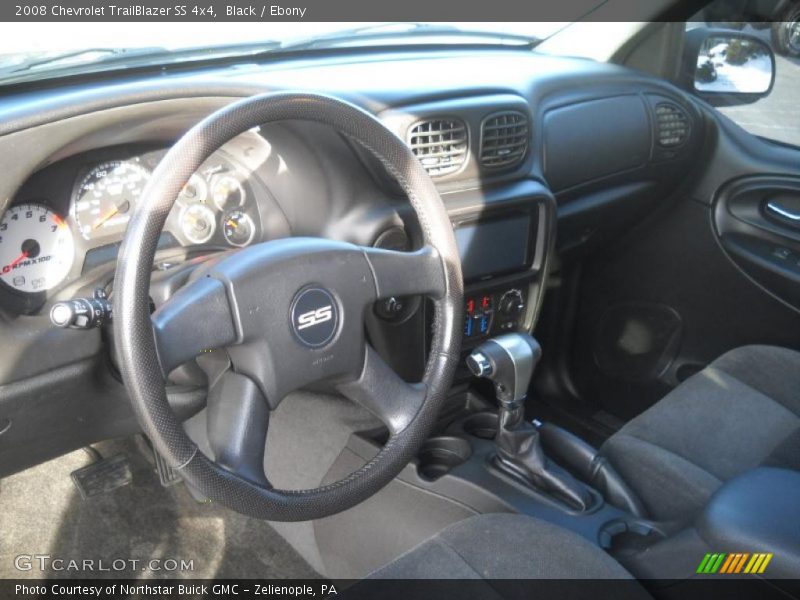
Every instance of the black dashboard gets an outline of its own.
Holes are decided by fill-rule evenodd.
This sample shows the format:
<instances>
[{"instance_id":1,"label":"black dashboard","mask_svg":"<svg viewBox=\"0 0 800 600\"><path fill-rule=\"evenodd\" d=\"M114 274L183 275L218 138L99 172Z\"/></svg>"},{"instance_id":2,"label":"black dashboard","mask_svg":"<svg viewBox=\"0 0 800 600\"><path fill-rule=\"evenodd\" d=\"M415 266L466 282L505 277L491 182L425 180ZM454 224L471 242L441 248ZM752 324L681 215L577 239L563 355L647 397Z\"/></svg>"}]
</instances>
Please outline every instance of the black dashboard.
<instances>
[{"instance_id":1,"label":"black dashboard","mask_svg":"<svg viewBox=\"0 0 800 600\"><path fill-rule=\"evenodd\" d=\"M705 120L700 108L682 92L664 82L615 66L512 49L355 55L164 72L99 80L87 79L59 87L22 89L0 97L0 147L6 174L0 183L2 221L0 235L0 333L9 343L0 367L0 386L33 384L45 372L51 378L78 365L96 365L98 357L108 353L106 332L53 329L46 315L52 302L89 295L99 287L113 294L114 266L127 223L148 178L175 140L203 117L241 97L260 92L305 89L342 97L373 113L410 146L435 181L452 221L464 264L466 291L465 350L487 335L535 326L552 262L586 254L660 207L700 162ZM185 265L248 245L288 236L317 236L395 249L415 247L419 228L407 201L389 175L355 143L320 125L285 121L248 132L220 148L186 184L168 218L154 266L154 280L167 280ZM425 361L426 304L411 297L380 301L367 323L370 341L409 379L417 377ZM137 427L126 404L118 404L101 413L72 398L58 406L65 425L78 419L98 426L67 434L69 445L83 444L113 423L114 432ZM54 432L51 445L32 449L32 440L18 427L15 465L63 450L64 443ZM21 393L0 391L0 399L23 421L36 422ZM109 383L83 395L109 394L108 384L125 396L112 366ZM198 382L185 377L174 382L178 392ZM55 421L47 426L57 433L62 425ZM42 224L35 238L26 233Z\"/></svg>"},{"instance_id":2,"label":"black dashboard","mask_svg":"<svg viewBox=\"0 0 800 600\"><path fill-rule=\"evenodd\" d=\"M511 205L506 220L494 205L490 216L483 215L483 191L528 179L539 180L567 206L558 239L561 250L583 245L599 231L583 217L593 217L591 207L581 211L580 201L598 202L593 193L600 189L603 203L643 203L667 190L675 175L684 171L699 143L700 115L692 103L673 89L610 66L506 52L497 54L507 63L523 61L540 69L535 77L507 79L503 94L461 90L454 96L417 102L416 97L442 94L447 80L401 99L399 90L383 89L360 98L374 103L389 93L399 96L376 114L409 145L446 196L472 190L473 212L453 219L464 260L467 283L528 271L536 261L536 228L540 215ZM122 143L104 146L101 139L32 173L16 192L0 226L0 304L14 313L33 314L44 307L49 299L94 268L114 260L129 219L149 177L168 149L169 133L139 126L134 135L120 135ZM220 149L187 183L165 225L161 248L185 248L191 253L240 247L307 229L314 235L324 234L311 217L291 223L270 188L274 174L263 169L270 158L282 158L265 132L252 131ZM398 196L400 192L390 177L359 148L349 147L379 184L376 195ZM467 58L446 56L393 60L398 69L435 59L459 68ZM354 61L309 69L333 72L369 68L370 61ZM292 198L293 210L316 209L308 198ZM41 225L40 240L29 240L23 233L35 223ZM307 154L326 150L308 138ZM589 83L606 69L610 76L599 84ZM277 229L261 224L266 219L283 221ZM518 89L521 82L531 87L528 98ZM268 75L268 70L249 74L254 80ZM480 252L480 243L494 248L492 252ZM489 58L485 53L471 58L479 62ZM492 230L504 244L493 244ZM274 73L278 82L285 73ZM541 215L546 222L555 215Z\"/></svg>"}]
</instances>

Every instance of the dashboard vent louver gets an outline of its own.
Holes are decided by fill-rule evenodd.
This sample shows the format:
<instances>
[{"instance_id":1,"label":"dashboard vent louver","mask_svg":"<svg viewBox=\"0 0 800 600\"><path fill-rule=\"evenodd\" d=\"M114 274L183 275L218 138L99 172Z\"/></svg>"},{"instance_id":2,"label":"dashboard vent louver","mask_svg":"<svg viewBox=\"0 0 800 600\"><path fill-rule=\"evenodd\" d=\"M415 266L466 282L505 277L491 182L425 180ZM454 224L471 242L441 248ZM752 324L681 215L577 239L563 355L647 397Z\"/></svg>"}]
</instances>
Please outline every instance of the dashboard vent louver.
<instances>
[{"instance_id":1,"label":"dashboard vent louver","mask_svg":"<svg viewBox=\"0 0 800 600\"><path fill-rule=\"evenodd\" d=\"M412 151L432 177L441 176L458 171L465 164L468 148L468 138L466 125L462 120L455 118L437 118L418 122L411 127L408 132L408 143Z\"/></svg>"},{"instance_id":2,"label":"dashboard vent louver","mask_svg":"<svg viewBox=\"0 0 800 600\"><path fill-rule=\"evenodd\" d=\"M522 162L528 150L529 138L528 117L519 111L506 111L491 115L482 122L480 159L482 166L489 168L498 168L515 166Z\"/></svg>"},{"instance_id":3,"label":"dashboard vent louver","mask_svg":"<svg viewBox=\"0 0 800 600\"><path fill-rule=\"evenodd\" d=\"M658 145L665 148L670 148L679 146L686 142L689 136L691 128L691 123L687 114L682 108L675 104L666 102L661 102L655 106L656 118L656 130Z\"/></svg>"}]
</instances>

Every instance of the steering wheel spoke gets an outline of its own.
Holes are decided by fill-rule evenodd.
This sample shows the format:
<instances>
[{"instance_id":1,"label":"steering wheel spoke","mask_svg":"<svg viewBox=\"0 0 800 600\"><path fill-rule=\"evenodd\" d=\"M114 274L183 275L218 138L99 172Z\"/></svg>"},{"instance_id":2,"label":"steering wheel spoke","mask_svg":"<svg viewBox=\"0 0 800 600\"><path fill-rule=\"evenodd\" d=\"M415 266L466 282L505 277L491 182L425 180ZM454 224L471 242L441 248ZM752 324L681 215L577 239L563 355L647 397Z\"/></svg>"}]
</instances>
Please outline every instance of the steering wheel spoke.
<instances>
[{"instance_id":1,"label":"steering wheel spoke","mask_svg":"<svg viewBox=\"0 0 800 600\"><path fill-rule=\"evenodd\" d=\"M270 414L269 405L256 384L246 376L227 370L209 391L207 411L207 433L214 460L222 467L254 483L264 486L270 485L264 473L264 454Z\"/></svg>"},{"instance_id":2,"label":"steering wheel spoke","mask_svg":"<svg viewBox=\"0 0 800 600\"><path fill-rule=\"evenodd\" d=\"M396 296L423 295L436 299L443 297L446 292L446 283L444 269L440 254L431 246L426 246L414 252L403 252L374 248L364 248L369 263L372 269L375 280L377 297L381 299Z\"/></svg>"},{"instance_id":3,"label":"steering wheel spoke","mask_svg":"<svg viewBox=\"0 0 800 600\"><path fill-rule=\"evenodd\" d=\"M357 378L340 383L337 388L344 396L362 406L384 423L392 434L397 434L403 431L415 417L426 398L427 386L422 383L411 384L403 380L370 345L366 344L366 352L362 371Z\"/></svg>"},{"instance_id":4,"label":"steering wheel spoke","mask_svg":"<svg viewBox=\"0 0 800 600\"><path fill-rule=\"evenodd\" d=\"M218 280L208 277L203 277L180 289L152 315L152 321L159 359L165 378L175 368L206 351L227 346L235 342L237 336L232 312L224 285Z\"/></svg>"}]
</instances>

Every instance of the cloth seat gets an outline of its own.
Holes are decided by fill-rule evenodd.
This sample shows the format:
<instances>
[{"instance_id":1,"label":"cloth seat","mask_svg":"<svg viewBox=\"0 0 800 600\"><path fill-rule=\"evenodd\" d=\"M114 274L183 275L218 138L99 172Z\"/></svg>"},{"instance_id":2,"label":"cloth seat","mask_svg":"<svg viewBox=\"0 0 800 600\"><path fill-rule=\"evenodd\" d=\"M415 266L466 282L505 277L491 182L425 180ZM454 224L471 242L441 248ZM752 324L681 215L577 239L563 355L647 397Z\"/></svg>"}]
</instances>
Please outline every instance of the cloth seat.
<instances>
[{"instance_id":1,"label":"cloth seat","mask_svg":"<svg viewBox=\"0 0 800 600\"><path fill-rule=\"evenodd\" d=\"M800 352L771 346L745 346L726 353L702 371L688 379L652 407L626 424L601 447L601 452L640 497L652 518L678 521L690 519L707 503L711 495L727 480L762 464L800 470Z\"/></svg>"},{"instance_id":2,"label":"cloth seat","mask_svg":"<svg viewBox=\"0 0 800 600\"><path fill-rule=\"evenodd\" d=\"M491 580L514 579L632 579L631 575L617 562L597 546L575 533L547 522L522 515L502 513L478 515L455 523L372 574L370 579L486 579Z\"/></svg>"}]
</instances>

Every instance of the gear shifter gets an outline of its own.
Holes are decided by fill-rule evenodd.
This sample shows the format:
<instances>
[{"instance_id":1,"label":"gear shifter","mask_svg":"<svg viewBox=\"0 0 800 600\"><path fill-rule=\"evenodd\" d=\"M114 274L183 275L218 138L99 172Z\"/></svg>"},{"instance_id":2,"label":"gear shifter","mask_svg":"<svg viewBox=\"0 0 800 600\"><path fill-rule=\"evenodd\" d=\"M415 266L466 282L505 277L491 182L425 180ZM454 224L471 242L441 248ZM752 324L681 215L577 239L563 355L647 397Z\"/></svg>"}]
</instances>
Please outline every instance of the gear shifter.
<instances>
[{"instance_id":1,"label":"gear shifter","mask_svg":"<svg viewBox=\"0 0 800 600\"><path fill-rule=\"evenodd\" d=\"M529 486L556 497L575 509L582 511L587 509L593 500L590 493L569 474L550 463L543 452L538 429L524 420L524 405L532 375L541 356L541 347L531 335L515 333L490 339L475 348L467 359L467 366L474 375L493 381L500 409L498 430L495 439L497 447L496 466Z\"/></svg>"}]
</instances>

